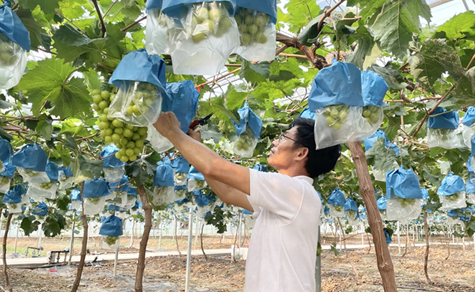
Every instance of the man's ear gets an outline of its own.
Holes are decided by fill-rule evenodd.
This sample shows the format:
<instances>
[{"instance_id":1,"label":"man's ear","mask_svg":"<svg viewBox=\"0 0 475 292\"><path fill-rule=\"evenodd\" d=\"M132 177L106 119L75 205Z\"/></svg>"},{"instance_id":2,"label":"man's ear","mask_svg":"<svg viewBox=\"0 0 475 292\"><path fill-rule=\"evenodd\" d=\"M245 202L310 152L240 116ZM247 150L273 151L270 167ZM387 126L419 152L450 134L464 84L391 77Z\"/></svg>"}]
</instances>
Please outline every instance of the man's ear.
<instances>
[{"instance_id":1,"label":"man's ear","mask_svg":"<svg viewBox=\"0 0 475 292\"><path fill-rule=\"evenodd\" d=\"M298 152L297 155L296 159L299 160L304 160L304 159L308 158L309 150L307 147L300 147Z\"/></svg>"}]
</instances>

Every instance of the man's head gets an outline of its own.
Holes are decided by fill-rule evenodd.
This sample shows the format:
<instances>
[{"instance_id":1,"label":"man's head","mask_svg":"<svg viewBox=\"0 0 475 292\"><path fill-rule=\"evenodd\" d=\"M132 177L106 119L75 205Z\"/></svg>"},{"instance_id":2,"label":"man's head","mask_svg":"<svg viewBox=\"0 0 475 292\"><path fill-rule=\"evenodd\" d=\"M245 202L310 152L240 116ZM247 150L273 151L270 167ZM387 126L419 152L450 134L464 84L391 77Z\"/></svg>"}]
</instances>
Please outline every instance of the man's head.
<instances>
[{"instance_id":1,"label":"man's head","mask_svg":"<svg viewBox=\"0 0 475 292\"><path fill-rule=\"evenodd\" d=\"M341 146L337 145L322 149L315 150L316 147L314 135L314 121L310 119L299 118L292 123L292 128L282 135L272 143L273 147L269 156L268 163L280 172L287 172L291 168L299 167L300 169L303 167L305 171L310 177L314 178L333 170L341 152ZM297 170L293 169L292 174Z\"/></svg>"}]
</instances>

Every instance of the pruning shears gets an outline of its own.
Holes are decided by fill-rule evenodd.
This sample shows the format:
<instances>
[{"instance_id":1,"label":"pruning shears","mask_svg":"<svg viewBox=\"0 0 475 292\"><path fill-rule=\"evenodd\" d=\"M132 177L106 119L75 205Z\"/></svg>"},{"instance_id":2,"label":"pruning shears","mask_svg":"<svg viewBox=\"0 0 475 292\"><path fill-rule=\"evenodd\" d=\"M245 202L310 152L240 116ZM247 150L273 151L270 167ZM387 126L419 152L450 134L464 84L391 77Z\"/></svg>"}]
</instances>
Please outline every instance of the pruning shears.
<instances>
[{"instance_id":1,"label":"pruning shears","mask_svg":"<svg viewBox=\"0 0 475 292\"><path fill-rule=\"evenodd\" d=\"M213 114L213 113L210 114L201 119L193 121L190 125L189 128L195 131L199 130L199 128L200 128L207 123Z\"/></svg>"}]
</instances>

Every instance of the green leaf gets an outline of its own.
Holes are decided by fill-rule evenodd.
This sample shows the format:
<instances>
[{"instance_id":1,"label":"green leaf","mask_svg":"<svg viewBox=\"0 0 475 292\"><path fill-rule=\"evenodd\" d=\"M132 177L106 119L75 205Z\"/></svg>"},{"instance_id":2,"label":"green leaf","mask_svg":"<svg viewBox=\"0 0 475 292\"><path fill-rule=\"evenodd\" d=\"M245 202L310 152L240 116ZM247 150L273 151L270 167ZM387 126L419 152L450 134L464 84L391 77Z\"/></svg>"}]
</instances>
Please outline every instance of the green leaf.
<instances>
[{"instance_id":1,"label":"green leaf","mask_svg":"<svg viewBox=\"0 0 475 292\"><path fill-rule=\"evenodd\" d=\"M372 17L368 23L374 35L374 39L379 42L380 48L385 49L401 59L405 59L408 55L409 51L409 42L411 42L413 33L419 33L420 23L419 17L423 17L429 22L431 17L430 8L423 0L395 0L388 4L383 5Z\"/></svg>"},{"instance_id":2,"label":"green leaf","mask_svg":"<svg viewBox=\"0 0 475 292\"><path fill-rule=\"evenodd\" d=\"M37 5L39 5L42 11L46 14L50 14L54 12L59 6L58 4L59 0L22 0L24 1L20 1L21 6L30 10L34 10L35 9Z\"/></svg>"},{"instance_id":3,"label":"green leaf","mask_svg":"<svg viewBox=\"0 0 475 292\"><path fill-rule=\"evenodd\" d=\"M317 16L307 24L303 30L302 30L298 36L298 40L304 45L307 46L311 46L313 42L317 39L320 33L319 31L318 33L318 25L320 21L323 16L323 14Z\"/></svg>"},{"instance_id":4,"label":"green leaf","mask_svg":"<svg viewBox=\"0 0 475 292\"><path fill-rule=\"evenodd\" d=\"M127 164L125 168L126 172L126 173L129 177L133 177L138 185L145 185L147 181L153 177L156 168L145 160L141 159L138 159L133 162L129 164Z\"/></svg>"},{"instance_id":5,"label":"green leaf","mask_svg":"<svg viewBox=\"0 0 475 292\"><path fill-rule=\"evenodd\" d=\"M64 61L60 59L47 59L38 62L38 66L24 75L18 87L27 92L28 97L28 101L33 103L32 110L35 115L38 115L40 109L46 101L50 101L52 108L51 113L62 118L81 117L91 113L91 108L92 98L82 80L76 77L70 78L76 70L69 64L64 64Z\"/></svg>"},{"instance_id":6,"label":"green leaf","mask_svg":"<svg viewBox=\"0 0 475 292\"><path fill-rule=\"evenodd\" d=\"M474 37L475 35L475 17L474 12L470 10L464 13L459 14L455 16L437 28L434 38L438 38L440 37L447 38L453 40L461 39L465 38L469 36Z\"/></svg>"},{"instance_id":7,"label":"green leaf","mask_svg":"<svg viewBox=\"0 0 475 292\"><path fill-rule=\"evenodd\" d=\"M91 39L70 25L68 24L63 25L54 33L53 38L58 54L58 58L63 58L67 62L71 62L75 60L80 56L86 53L88 53L87 57L93 62L97 63L102 61L102 57L101 53L107 40L102 38Z\"/></svg>"},{"instance_id":8,"label":"green leaf","mask_svg":"<svg viewBox=\"0 0 475 292\"><path fill-rule=\"evenodd\" d=\"M53 213L48 213L42 226L45 236L50 237L54 237L57 235L59 235L66 225L66 220L64 216L59 212L51 212Z\"/></svg>"},{"instance_id":9,"label":"green leaf","mask_svg":"<svg viewBox=\"0 0 475 292\"><path fill-rule=\"evenodd\" d=\"M420 84L428 91L432 93L436 93L434 85L439 78L447 71L456 79L463 75L463 67L456 51L451 47L446 44L444 40L436 39L438 40L427 39L419 53L417 53L410 58L411 69L411 73Z\"/></svg>"},{"instance_id":10,"label":"green leaf","mask_svg":"<svg viewBox=\"0 0 475 292\"><path fill-rule=\"evenodd\" d=\"M269 76L270 72L270 63L266 62L261 62L257 64L253 64L248 61L244 60L241 64L240 77L247 80L249 83L261 82L265 81Z\"/></svg>"},{"instance_id":11,"label":"green leaf","mask_svg":"<svg viewBox=\"0 0 475 292\"><path fill-rule=\"evenodd\" d=\"M93 179L102 176L103 166L103 160L92 160L83 156L84 155L79 155L77 159L71 161L71 167L74 174L74 182L79 183L88 179Z\"/></svg>"},{"instance_id":12,"label":"green leaf","mask_svg":"<svg viewBox=\"0 0 475 292\"><path fill-rule=\"evenodd\" d=\"M57 197L55 201L58 208L59 209L65 211L69 211L68 206L71 202L70 196L66 195L62 196Z\"/></svg>"},{"instance_id":13,"label":"green leaf","mask_svg":"<svg viewBox=\"0 0 475 292\"><path fill-rule=\"evenodd\" d=\"M36 217L33 215L29 215L31 216L24 216L22 220L20 226L25 233L26 236L28 236L33 232L38 230L38 225L39 227L40 223L39 221L36 221Z\"/></svg>"},{"instance_id":14,"label":"green leaf","mask_svg":"<svg viewBox=\"0 0 475 292\"><path fill-rule=\"evenodd\" d=\"M403 89L407 87L407 83L405 82L403 77L399 71L388 62L384 67L379 66L375 64L372 65L369 69L379 74L389 86L389 88L399 90Z\"/></svg>"},{"instance_id":15,"label":"green leaf","mask_svg":"<svg viewBox=\"0 0 475 292\"><path fill-rule=\"evenodd\" d=\"M358 68L363 69L364 61L367 56L370 56L374 46L376 45L370 33L367 28L361 23L358 27L354 36L358 41L358 44L355 51L344 58L348 62L355 64Z\"/></svg>"},{"instance_id":16,"label":"green leaf","mask_svg":"<svg viewBox=\"0 0 475 292\"><path fill-rule=\"evenodd\" d=\"M12 141L13 140L13 136L12 136L6 132L3 128L0 127L0 137L9 141Z\"/></svg>"},{"instance_id":17,"label":"green leaf","mask_svg":"<svg viewBox=\"0 0 475 292\"><path fill-rule=\"evenodd\" d=\"M89 70L84 72L82 72L86 86L91 89L98 89L101 87L102 83L102 82L100 79L98 72L92 68L89 68Z\"/></svg>"},{"instance_id":18,"label":"green leaf","mask_svg":"<svg viewBox=\"0 0 475 292\"><path fill-rule=\"evenodd\" d=\"M238 85L234 86L230 84L226 93L226 107L230 110L235 110L243 106L243 104L248 94L247 90L241 91L242 89L237 90Z\"/></svg>"},{"instance_id":19,"label":"green leaf","mask_svg":"<svg viewBox=\"0 0 475 292\"><path fill-rule=\"evenodd\" d=\"M39 117L44 119L39 121L36 127L36 132L46 140L50 140L52 135L52 119L44 115L43 115Z\"/></svg>"},{"instance_id":20,"label":"green leaf","mask_svg":"<svg viewBox=\"0 0 475 292\"><path fill-rule=\"evenodd\" d=\"M282 19L278 19L287 22L289 26L288 30L293 33L297 33L313 19L318 16L321 10L314 0L290 0L285 6L287 13L283 15Z\"/></svg>"}]
</instances>

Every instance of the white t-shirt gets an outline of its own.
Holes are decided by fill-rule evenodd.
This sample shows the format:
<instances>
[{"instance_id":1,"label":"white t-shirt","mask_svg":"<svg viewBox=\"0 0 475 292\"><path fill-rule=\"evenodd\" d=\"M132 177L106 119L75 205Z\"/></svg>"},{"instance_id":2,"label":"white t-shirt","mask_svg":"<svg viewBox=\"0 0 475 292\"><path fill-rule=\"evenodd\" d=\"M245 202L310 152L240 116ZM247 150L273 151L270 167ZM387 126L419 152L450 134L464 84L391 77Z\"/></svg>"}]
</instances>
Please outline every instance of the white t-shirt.
<instances>
[{"instance_id":1,"label":"white t-shirt","mask_svg":"<svg viewBox=\"0 0 475 292\"><path fill-rule=\"evenodd\" d=\"M253 216L256 220L252 233L246 265L245 278L245 292L259 292L263 291L284 292L315 291L315 271L318 236L318 227L320 223L321 199L312 184L314 180L306 176L291 177L278 173L266 173L250 169L250 195L248 199L254 210Z\"/></svg>"}]
</instances>

